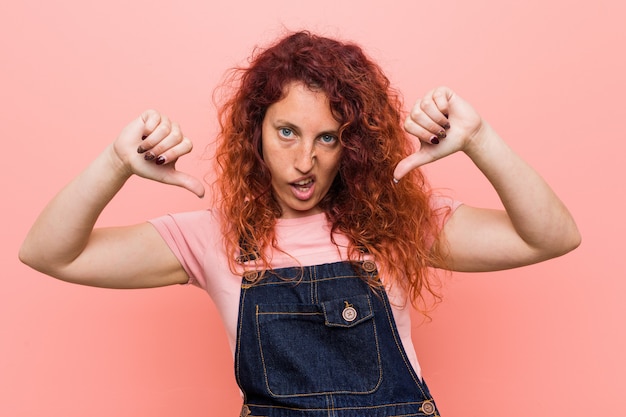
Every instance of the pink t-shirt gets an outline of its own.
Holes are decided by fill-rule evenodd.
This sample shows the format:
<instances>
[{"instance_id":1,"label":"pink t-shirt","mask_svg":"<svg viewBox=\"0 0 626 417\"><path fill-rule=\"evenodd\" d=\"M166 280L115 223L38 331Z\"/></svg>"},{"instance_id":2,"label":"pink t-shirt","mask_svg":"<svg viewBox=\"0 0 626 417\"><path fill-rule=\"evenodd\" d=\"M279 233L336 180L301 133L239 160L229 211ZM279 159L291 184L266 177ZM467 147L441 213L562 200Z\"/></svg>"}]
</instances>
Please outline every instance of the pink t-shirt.
<instances>
[{"instance_id":1,"label":"pink t-shirt","mask_svg":"<svg viewBox=\"0 0 626 417\"><path fill-rule=\"evenodd\" d=\"M216 305L226 329L231 350L234 356L241 284L242 277L230 271L221 231L218 215L210 210L167 215L150 221L161 235L175 255L190 278L189 283L206 290ZM333 242L330 235L330 227L323 212L302 218L292 219L278 219L276 225L276 236L278 247L287 252L274 251L271 255L271 264L273 269L295 266L308 266L347 260L348 238L336 233ZM421 374L411 337L411 328L410 305L405 295L398 290L397 286L387 289L397 327L404 347L417 374ZM445 210L441 212L453 212L460 204L449 199L435 198L432 205L438 208L450 207L450 211ZM442 224L449 216L441 216Z\"/></svg>"}]
</instances>

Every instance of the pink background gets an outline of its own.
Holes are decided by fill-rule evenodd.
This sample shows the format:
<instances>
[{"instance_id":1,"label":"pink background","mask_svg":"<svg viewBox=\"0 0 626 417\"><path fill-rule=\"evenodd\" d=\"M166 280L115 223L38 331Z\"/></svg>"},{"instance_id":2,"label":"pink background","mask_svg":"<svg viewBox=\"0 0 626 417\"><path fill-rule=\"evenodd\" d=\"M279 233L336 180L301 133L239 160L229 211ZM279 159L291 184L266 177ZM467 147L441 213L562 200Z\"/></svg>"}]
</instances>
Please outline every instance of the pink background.
<instances>
[{"instance_id":1,"label":"pink background","mask_svg":"<svg viewBox=\"0 0 626 417\"><path fill-rule=\"evenodd\" d=\"M201 176L208 170L201 154L217 129L211 94L227 68L244 61L255 44L269 41L286 29L305 28L358 41L384 68L410 104L429 88L446 83L475 105L512 146L545 176L573 212L583 235L583 246L565 257L519 270L487 274L455 274L445 279L445 302L434 312L432 323L415 323L415 341L426 377L444 416L625 416L626 286L624 259L625 99L626 7L618 0L583 2L532 0L505 2L500 0L396 1L238 1L109 0L103 3L81 0L23 1L0 3L0 79L2 162L0 321L0 416L236 416L240 406L225 335L209 297L197 289L181 287L139 291L114 291L75 286L47 278L18 263L17 250L27 230L46 202L116 136L119 130L146 107L158 108L180 122L188 136L195 140L196 151L178 166ZM102 216L101 225L136 222L168 212L201 208L206 204L183 190L132 180ZM427 168L434 186L452 189L455 197L473 205L498 205L495 194L463 155L456 155Z\"/></svg>"}]
</instances>

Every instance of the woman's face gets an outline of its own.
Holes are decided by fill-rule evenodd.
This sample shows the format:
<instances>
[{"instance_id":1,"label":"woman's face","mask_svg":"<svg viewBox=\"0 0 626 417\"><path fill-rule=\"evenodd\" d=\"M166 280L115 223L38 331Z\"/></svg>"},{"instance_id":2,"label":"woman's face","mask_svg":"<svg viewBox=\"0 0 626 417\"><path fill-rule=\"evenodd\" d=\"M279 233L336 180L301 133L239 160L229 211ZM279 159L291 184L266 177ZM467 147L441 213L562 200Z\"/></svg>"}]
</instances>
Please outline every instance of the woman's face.
<instances>
[{"instance_id":1,"label":"woman's face","mask_svg":"<svg viewBox=\"0 0 626 417\"><path fill-rule=\"evenodd\" d=\"M285 86L285 95L281 100L268 107L262 125L262 148L264 160L270 170L274 195L282 209L282 218L295 218L320 213L319 203L329 190L338 171L342 148L338 138L339 122L333 117L327 97L324 93L313 91L300 83L293 83Z\"/></svg>"}]
</instances>

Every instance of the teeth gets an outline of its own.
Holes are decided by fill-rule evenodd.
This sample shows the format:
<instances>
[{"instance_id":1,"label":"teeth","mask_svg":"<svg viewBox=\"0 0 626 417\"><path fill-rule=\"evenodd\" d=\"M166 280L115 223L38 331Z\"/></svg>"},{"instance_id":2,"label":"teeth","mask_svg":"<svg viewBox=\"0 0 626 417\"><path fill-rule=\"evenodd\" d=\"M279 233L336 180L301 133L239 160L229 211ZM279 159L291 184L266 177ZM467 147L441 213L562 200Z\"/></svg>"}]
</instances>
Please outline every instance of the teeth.
<instances>
[{"instance_id":1,"label":"teeth","mask_svg":"<svg viewBox=\"0 0 626 417\"><path fill-rule=\"evenodd\" d=\"M298 186L304 186L308 185L313 182L312 181L311 179L309 179L307 180L300 181L298 182L293 183Z\"/></svg>"}]
</instances>

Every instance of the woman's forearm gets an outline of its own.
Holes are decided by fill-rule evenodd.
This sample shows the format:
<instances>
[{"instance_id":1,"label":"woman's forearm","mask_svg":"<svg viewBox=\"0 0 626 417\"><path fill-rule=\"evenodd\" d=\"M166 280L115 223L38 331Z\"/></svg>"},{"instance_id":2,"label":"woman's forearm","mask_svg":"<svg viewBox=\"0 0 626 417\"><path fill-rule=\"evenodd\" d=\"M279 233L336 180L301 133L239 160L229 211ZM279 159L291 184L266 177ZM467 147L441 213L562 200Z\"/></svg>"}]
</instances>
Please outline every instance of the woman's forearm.
<instances>
[{"instance_id":1,"label":"woman's forearm","mask_svg":"<svg viewBox=\"0 0 626 417\"><path fill-rule=\"evenodd\" d=\"M56 269L61 268L76 258L86 246L98 217L104 208L122 187L131 174L116 155L111 145L103 152L80 174L57 194L41 213L30 230L20 250L19 257L25 263L41 272L53 274Z\"/></svg>"},{"instance_id":2,"label":"woman's forearm","mask_svg":"<svg viewBox=\"0 0 626 417\"><path fill-rule=\"evenodd\" d=\"M580 235L576 225L569 211L542 177L513 151L485 121L479 137L464 151L495 188L518 235L530 246L545 253L547 257L557 256L573 249L580 243Z\"/></svg>"}]
</instances>

